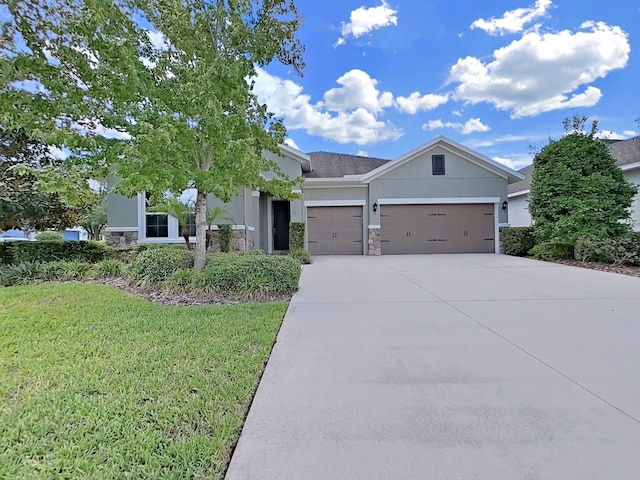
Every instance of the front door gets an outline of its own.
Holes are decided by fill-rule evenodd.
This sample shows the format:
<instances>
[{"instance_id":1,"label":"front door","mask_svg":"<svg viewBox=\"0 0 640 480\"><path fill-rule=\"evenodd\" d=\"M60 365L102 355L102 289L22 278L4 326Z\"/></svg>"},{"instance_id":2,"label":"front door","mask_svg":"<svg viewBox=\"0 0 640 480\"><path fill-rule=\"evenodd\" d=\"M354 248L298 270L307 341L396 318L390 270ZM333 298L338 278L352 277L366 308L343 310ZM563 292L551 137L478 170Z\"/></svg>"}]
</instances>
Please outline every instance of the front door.
<instances>
[{"instance_id":1,"label":"front door","mask_svg":"<svg viewBox=\"0 0 640 480\"><path fill-rule=\"evenodd\" d=\"M272 201L273 227L273 251L285 251L289 249L289 235L290 213L290 201Z\"/></svg>"}]
</instances>

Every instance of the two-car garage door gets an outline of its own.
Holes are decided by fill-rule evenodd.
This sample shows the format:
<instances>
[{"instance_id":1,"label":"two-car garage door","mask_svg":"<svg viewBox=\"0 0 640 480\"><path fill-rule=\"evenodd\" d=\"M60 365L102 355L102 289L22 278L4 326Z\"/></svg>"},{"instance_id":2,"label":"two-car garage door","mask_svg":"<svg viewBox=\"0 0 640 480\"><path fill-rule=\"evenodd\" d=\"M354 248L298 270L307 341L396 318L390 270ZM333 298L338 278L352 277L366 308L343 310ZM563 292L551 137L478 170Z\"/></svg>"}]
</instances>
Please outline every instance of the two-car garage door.
<instances>
[{"instance_id":1,"label":"two-car garage door","mask_svg":"<svg viewBox=\"0 0 640 480\"><path fill-rule=\"evenodd\" d=\"M429 205L415 204L403 205L381 205L381 246L382 254L438 253L491 253L495 251L495 241L494 204L445 204Z\"/></svg>"}]
</instances>

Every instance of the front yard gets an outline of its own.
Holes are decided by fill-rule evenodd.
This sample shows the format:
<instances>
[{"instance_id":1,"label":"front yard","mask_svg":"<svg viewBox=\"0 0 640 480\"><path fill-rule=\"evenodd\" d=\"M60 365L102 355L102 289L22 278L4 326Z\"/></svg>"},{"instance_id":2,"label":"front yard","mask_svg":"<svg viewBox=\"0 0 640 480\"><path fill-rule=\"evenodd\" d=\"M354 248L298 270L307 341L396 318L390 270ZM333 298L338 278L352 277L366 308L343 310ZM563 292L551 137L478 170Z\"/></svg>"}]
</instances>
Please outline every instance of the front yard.
<instances>
[{"instance_id":1,"label":"front yard","mask_svg":"<svg viewBox=\"0 0 640 480\"><path fill-rule=\"evenodd\" d=\"M191 307L170 307L150 303L108 286L70 282L0 288L0 478L222 478L286 309L286 303Z\"/></svg>"}]
</instances>

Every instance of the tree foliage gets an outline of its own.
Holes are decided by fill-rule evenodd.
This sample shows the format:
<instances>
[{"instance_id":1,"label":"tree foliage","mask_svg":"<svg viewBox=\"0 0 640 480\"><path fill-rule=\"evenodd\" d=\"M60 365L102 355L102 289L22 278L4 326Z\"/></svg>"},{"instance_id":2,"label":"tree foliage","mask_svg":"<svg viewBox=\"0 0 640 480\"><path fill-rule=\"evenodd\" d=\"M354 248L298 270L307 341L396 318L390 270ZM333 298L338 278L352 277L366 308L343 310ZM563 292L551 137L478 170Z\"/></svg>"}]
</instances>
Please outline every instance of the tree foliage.
<instances>
[{"instance_id":1,"label":"tree foliage","mask_svg":"<svg viewBox=\"0 0 640 480\"><path fill-rule=\"evenodd\" d=\"M263 151L277 152L277 146L284 141L285 128L252 93L256 68L276 60L300 73L303 64L301 56L303 49L295 35L301 21L293 0L188 0L178 3L167 0L9 0L6 5L10 14L1 26L0 42L0 125L22 126L40 141L67 147L73 154L64 165L73 172L102 177L114 173L121 179L116 190L129 196L144 190L158 199L168 191L178 195L187 188L196 188L196 269L203 269L205 257L206 206L208 194L229 202L240 185L252 186L287 198L298 179L288 179L273 161L264 160ZM275 172L269 181L263 173Z\"/></svg>"},{"instance_id":2,"label":"tree foliage","mask_svg":"<svg viewBox=\"0 0 640 480\"><path fill-rule=\"evenodd\" d=\"M48 171L59 169L62 163L59 159L54 158L46 146L33 140L22 130L8 130L0 127L0 230L17 229L27 232L49 229L62 229L75 225L82 214L82 207L68 204L60 194L48 190L40 178L47 175Z\"/></svg>"},{"instance_id":3,"label":"tree foliage","mask_svg":"<svg viewBox=\"0 0 640 480\"><path fill-rule=\"evenodd\" d=\"M597 124L593 123L590 133L585 133L583 129L587 117L574 117L573 121L565 120L565 135L559 140L552 140L534 157L534 168L529 198L529 210L533 219L536 237L541 241L575 242L577 238L589 234L605 236L615 236L629 230L630 208L637 188L626 179L610 153L606 143L596 138Z\"/></svg>"}]
</instances>

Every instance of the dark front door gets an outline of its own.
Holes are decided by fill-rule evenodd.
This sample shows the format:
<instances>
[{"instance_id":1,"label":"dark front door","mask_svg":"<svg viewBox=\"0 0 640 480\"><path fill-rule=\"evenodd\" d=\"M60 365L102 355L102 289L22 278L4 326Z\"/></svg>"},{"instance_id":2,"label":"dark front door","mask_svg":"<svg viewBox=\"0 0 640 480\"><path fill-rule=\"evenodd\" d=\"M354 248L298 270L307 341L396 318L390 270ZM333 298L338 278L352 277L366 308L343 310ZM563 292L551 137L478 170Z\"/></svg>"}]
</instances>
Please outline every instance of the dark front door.
<instances>
[{"instance_id":1,"label":"dark front door","mask_svg":"<svg viewBox=\"0 0 640 480\"><path fill-rule=\"evenodd\" d=\"M289 235L290 213L290 201L272 201L273 221L273 250L278 251L289 250Z\"/></svg>"}]
</instances>

